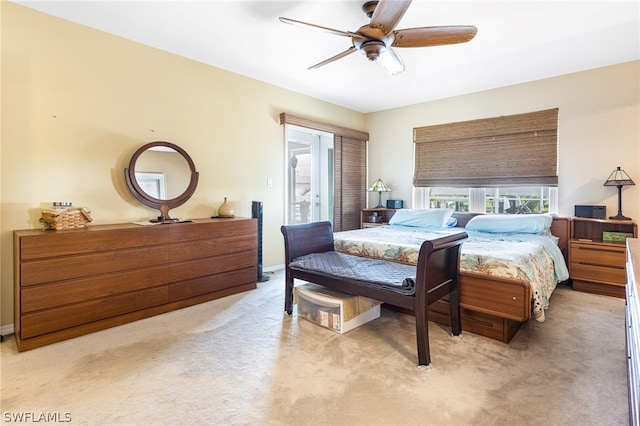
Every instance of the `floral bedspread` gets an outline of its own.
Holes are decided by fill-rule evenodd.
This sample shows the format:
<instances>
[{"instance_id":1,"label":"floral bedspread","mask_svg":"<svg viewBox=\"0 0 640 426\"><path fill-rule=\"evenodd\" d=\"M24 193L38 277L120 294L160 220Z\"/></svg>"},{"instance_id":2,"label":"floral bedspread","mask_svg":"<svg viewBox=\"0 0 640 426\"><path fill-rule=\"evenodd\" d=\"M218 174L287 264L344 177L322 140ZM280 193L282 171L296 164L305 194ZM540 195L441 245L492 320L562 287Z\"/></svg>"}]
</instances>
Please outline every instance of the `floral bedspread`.
<instances>
[{"instance_id":1,"label":"floral bedspread","mask_svg":"<svg viewBox=\"0 0 640 426\"><path fill-rule=\"evenodd\" d=\"M530 284L532 297L532 318L543 322L545 318L544 310L548 308L550 296L558 283L568 278L568 272L562 254L557 246L555 237L526 234L493 234L470 231L460 228L417 228L389 225L334 233L334 243L336 251L362 256L391 260L416 265L420 247L423 241L461 232L467 232L469 238L462 244L460 270L487 275L521 280Z\"/></svg>"}]
</instances>

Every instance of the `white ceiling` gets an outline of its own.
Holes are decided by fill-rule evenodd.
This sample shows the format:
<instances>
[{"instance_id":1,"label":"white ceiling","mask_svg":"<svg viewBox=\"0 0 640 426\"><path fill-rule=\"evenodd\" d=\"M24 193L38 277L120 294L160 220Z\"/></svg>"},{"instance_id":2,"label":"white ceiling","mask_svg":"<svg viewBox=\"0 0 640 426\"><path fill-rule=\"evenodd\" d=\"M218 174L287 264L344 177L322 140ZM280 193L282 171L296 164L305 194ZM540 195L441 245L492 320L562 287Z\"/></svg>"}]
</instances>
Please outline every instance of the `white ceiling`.
<instances>
[{"instance_id":1,"label":"white ceiling","mask_svg":"<svg viewBox=\"0 0 640 426\"><path fill-rule=\"evenodd\" d=\"M308 67L347 49L352 44L348 38L281 23L277 17L282 16L345 31L354 31L369 21L360 8L364 1L340 0L293 1L161 1L157 0L43 1L19 0L15 3L243 75L365 113L530 81L640 59L640 4L638 0L614 1L456 1L414 0L396 28L448 25L476 25L478 35L469 43L434 47L397 49L407 69L399 75L390 76L358 52L315 70L307 70Z\"/></svg>"}]
</instances>

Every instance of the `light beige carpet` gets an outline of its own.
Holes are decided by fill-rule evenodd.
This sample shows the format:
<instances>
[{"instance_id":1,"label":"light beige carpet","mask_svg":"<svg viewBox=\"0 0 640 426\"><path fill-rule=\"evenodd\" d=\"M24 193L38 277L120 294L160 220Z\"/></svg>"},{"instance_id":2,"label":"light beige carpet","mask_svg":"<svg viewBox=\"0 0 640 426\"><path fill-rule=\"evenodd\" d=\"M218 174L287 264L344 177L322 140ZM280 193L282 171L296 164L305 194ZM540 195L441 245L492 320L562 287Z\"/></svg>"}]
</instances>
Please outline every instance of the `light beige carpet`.
<instances>
[{"instance_id":1,"label":"light beige carpet","mask_svg":"<svg viewBox=\"0 0 640 426\"><path fill-rule=\"evenodd\" d=\"M509 345L466 332L460 342L449 337L448 330L437 324L430 323L433 370L423 371L416 368L414 317L383 308L381 318L342 335L283 313L283 275L281 271L252 291L18 354L12 336L0 345L2 423L14 423L16 416L56 416L73 424L102 425L305 425L628 425L624 328L624 300L577 292L563 286L554 292L545 323L532 321L524 325Z\"/></svg>"}]
</instances>

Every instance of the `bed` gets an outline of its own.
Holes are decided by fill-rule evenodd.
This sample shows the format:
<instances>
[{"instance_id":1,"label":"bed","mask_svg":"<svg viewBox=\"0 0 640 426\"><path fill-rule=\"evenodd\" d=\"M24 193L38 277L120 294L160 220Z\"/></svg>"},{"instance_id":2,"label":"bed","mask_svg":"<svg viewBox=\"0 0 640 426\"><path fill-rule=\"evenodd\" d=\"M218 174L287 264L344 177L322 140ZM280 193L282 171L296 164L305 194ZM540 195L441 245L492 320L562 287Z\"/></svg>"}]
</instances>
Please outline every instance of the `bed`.
<instances>
[{"instance_id":1,"label":"bed","mask_svg":"<svg viewBox=\"0 0 640 426\"><path fill-rule=\"evenodd\" d=\"M457 232L464 228L470 238L463 243L460 265L460 305L462 309L462 329L509 343L523 323L530 320L544 321L550 297L557 284L568 279L566 260L569 230L569 219L546 215L509 215L510 217L469 213L448 213L443 209L429 209L428 213L443 212L444 216L426 220L428 225L435 223L440 226L418 226L425 224L424 220L414 220L410 213L427 211L398 210L394 217L401 215L410 220L391 220L389 225L334 233L335 250L340 252L410 264L415 264L418 250L422 241ZM435 303L430 310L429 318L433 321L449 325L449 309L446 299Z\"/></svg>"}]
</instances>

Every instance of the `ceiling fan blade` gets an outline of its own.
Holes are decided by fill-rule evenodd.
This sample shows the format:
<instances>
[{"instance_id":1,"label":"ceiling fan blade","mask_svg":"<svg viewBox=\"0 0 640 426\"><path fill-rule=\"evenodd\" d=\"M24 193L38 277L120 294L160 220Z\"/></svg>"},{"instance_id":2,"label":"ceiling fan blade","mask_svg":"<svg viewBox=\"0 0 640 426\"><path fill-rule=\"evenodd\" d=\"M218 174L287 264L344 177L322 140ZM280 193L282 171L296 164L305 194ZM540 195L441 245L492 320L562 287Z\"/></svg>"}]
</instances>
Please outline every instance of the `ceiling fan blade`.
<instances>
[{"instance_id":1,"label":"ceiling fan blade","mask_svg":"<svg viewBox=\"0 0 640 426\"><path fill-rule=\"evenodd\" d=\"M434 27L424 27L398 30L394 31L395 40L391 45L395 47L423 47L461 43L467 42L474 38L477 33L477 28L474 26L438 26Z\"/></svg>"},{"instance_id":2,"label":"ceiling fan blade","mask_svg":"<svg viewBox=\"0 0 640 426\"><path fill-rule=\"evenodd\" d=\"M345 31L338 30L314 24L304 22L283 17L280 17L279 20L284 23L290 24L295 26L299 26L336 35L351 37L362 38L362 36L353 32Z\"/></svg>"},{"instance_id":3,"label":"ceiling fan blade","mask_svg":"<svg viewBox=\"0 0 640 426\"><path fill-rule=\"evenodd\" d=\"M376 61L385 71L391 75L395 75L401 73L405 68L404 64L402 60L398 54L391 48L387 47L384 51L381 52Z\"/></svg>"},{"instance_id":4,"label":"ceiling fan blade","mask_svg":"<svg viewBox=\"0 0 640 426\"><path fill-rule=\"evenodd\" d=\"M312 66L307 69L316 69L325 65L329 63L333 62L346 56L357 51L358 50L356 47L352 46L350 48L326 60Z\"/></svg>"},{"instance_id":5,"label":"ceiling fan blade","mask_svg":"<svg viewBox=\"0 0 640 426\"><path fill-rule=\"evenodd\" d=\"M411 3L411 0L380 0L376 6L369 26L381 29L386 36L388 34L393 30L405 13Z\"/></svg>"}]
</instances>

